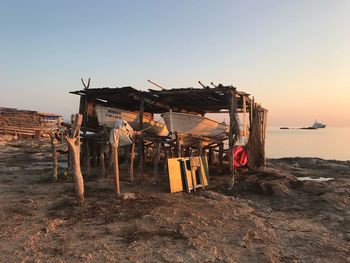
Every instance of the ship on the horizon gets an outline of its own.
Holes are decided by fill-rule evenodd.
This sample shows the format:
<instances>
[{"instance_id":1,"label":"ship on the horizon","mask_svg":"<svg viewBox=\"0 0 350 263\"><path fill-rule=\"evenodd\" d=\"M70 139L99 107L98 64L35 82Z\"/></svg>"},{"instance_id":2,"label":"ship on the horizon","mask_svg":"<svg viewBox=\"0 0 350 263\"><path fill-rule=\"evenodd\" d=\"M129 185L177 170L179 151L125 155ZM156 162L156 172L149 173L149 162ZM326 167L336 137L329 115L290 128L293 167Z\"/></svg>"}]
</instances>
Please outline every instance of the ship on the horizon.
<instances>
[{"instance_id":1,"label":"ship on the horizon","mask_svg":"<svg viewBox=\"0 0 350 263\"><path fill-rule=\"evenodd\" d=\"M317 121L315 121L313 125L311 127L316 129L319 128L325 128L326 126L326 125Z\"/></svg>"}]
</instances>

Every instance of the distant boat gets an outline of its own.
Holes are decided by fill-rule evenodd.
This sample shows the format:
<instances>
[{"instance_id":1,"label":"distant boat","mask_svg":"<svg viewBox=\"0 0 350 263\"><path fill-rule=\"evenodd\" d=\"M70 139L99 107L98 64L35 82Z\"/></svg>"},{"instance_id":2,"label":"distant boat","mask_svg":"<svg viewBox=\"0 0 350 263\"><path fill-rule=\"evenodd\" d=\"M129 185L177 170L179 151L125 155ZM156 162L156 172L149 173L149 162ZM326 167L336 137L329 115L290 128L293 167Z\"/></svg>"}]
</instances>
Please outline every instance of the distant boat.
<instances>
[{"instance_id":1,"label":"distant boat","mask_svg":"<svg viewBox=\"0 0 350 263\"><path fill-rule=\"evenodd\" d=\"M200 115L191 114L176 112L167 112L161 115L164 120L169 132L178 132L182 136L183 144L187 145L191 144L195 142L195 138L201 138L204 144L207 144L216 139L221 139L225 137L228 130L228 126L224 123L221 123L209 118L204 117Z\"/></svg>"},{"instance_id":2,"label":"distant boat","mask_svg":"<svg viewBox=\"0 0 350 263\"><path fill-rule=\"evenodd\" d=\"M326 126L326 125L317 121L315 121L313 125L311 127L316 129L319 128L325 128Z\"/></svg>"},{"instance_id":3,"label":"distant boat","mask_svg":"<svg viewBox=\"0 0 350 263\"><path fill-rule=\"evenodd\" d=\"M103 106L98 105L94 108L97 115L98 121L100 125L105 125L110 128L114 128L116 120L121 119L127 121L134 130L139 131L139 112L134 112L128 111L116 108L103 107ZM158 136L167 136L168 132L166 125L157 121L155 121L151 118L144 116L143 119L143 124L144 128L143 129L145 132L154 134Z\"/></svg>"}]
</instances>

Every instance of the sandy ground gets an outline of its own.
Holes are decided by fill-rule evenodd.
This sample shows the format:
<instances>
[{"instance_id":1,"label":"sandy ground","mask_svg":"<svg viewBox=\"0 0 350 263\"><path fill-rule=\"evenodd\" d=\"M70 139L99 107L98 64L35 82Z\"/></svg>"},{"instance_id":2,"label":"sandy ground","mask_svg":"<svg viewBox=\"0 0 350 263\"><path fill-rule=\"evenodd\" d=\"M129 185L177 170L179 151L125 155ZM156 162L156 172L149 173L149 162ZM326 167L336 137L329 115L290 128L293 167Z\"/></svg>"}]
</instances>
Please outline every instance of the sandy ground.
<instances>
[{"instance_id":1,"label":"sandy ground","mask_svg":"<svg viewBox=\"0 0 350 263\"><path fill-rule=\"evenodd\" d=\"M211 176L211 188L192 194L167 194L167 180L165 176L154 179L150 177L137 177L137 181L133 186L123 180L121 187L123 192L131 193L119 199L114 199L113 181L111 177L86 180L86 203L84 207L77 207L74 200L74 188L69 176L63 176L56 182L50 180L51 170L50 147L46 141L17 141L0 144L0 262L350 262L350 162L330 161L312 158L269 159L266 172L241 176L233 189L228 189L226 176ZM304 176L317 177L334 177L330 182L299 181L295 178Z\"/></svg>"}]
</instances>

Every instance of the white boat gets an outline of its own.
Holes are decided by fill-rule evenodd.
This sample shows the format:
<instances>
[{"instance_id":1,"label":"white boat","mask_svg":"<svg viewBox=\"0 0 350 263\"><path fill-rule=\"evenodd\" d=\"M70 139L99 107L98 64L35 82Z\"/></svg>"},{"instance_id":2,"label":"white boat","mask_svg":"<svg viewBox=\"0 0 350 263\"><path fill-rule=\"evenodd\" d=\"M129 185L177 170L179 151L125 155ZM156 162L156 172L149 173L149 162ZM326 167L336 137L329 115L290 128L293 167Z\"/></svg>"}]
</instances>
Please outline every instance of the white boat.
<instances>
[{"instance_id":1,"label":"white boat","mask_svg":"<svg viewBox=\"0 0 350 263\"><path fill-rule=\"evenodd\" d=\"M99 105L95 106L95 111L100 125L105 125L110 128L114 128L115 123L117 119L121 119L127 121L134 130L139 131L139 112L133 112L115 108L104 107ZM167 136L168 132L166 125L152 119L148 117L144 116L143 119L143 131L154 134L158 136Z\"/></svg>"},{"instance_id":2,"label":"white boat","mask_svg":"<svg viewBox=\"0 0 350 263\"><path fill-rule=\"evenodd\" d=\"M326 125L317 121L316 120L312 126L310 127L315 128L317 129L318 128L325 128L326 126Z\"/></svg>"},{"instance_id":3,"label":"white boat","mask_svg":"<svg viewBox=\"0 0 350 263\"><path fill-rule=\"evenodd\" d=\"M184 113L174 112L168 112L161 115L164 120L169 132L178 132L183 137L184 135L183 142L185 144L190 144L194 141L189 138L201 138L208 143L211 141L215 141L215 139L221 139L225 137L229 127L225 123L221 123L211 119L198 115Z\"/></svg>"}]
</instances>

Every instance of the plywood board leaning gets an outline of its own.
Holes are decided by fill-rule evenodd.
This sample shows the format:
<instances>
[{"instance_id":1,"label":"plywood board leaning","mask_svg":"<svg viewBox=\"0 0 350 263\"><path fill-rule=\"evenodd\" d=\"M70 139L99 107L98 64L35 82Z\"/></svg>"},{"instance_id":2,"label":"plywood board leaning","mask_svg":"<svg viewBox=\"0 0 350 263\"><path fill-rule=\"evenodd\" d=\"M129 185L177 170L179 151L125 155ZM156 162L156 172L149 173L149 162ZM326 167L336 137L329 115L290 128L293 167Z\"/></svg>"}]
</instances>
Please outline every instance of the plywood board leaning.
<instances>
[{"instance_id":1,"label":"plywood board leaning","mask_svg":"<svg viewBox=\"0 0 350 263\"><path fill-rule=\"evenodd\" d=\"M194 190L193 185L198 186L195 188L202 187L208 186L209 176L207 159L204 155L203 157L199 157L200 160L198 170L194 173L192 178L191 171L191 158L186 157L182 158L170 158L167 160L168 164L169 184L171 193ZM186 174L186 177L183 177L183 174ZM193 158L198 158L197 156Z\"/></svg>"}]
</instances>

